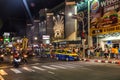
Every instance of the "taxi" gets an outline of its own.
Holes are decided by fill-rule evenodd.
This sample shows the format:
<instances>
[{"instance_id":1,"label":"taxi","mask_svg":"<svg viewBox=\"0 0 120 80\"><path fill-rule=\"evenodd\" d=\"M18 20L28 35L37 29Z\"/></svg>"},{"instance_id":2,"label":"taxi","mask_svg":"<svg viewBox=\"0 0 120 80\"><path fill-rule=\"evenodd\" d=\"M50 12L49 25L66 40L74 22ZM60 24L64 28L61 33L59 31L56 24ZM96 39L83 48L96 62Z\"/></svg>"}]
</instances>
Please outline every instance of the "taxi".
<instances>
[{"instance_id":1,"label":"taxi","mask_svg":"<svg viewBox=\"0 0 120 80\"><path fill-rule=\"evenodd\" d=\"M53 50L45 50L44 54L49 58L50 56L50 58L54 58L55 57L56 49L51 49Z\"/></svg>"},{"instance_id":2,"label":"taxi","mask_svg":"<svg viewBox=\"0 0 120 80\"><path fill-rule=\"evenodd\" d=\"M56 58L57 60L61 60L72 61L79 60L79 55L77 53L73 53L72 50L59 50L57 54L56 53Z\"/></svg>"}]
</instances>

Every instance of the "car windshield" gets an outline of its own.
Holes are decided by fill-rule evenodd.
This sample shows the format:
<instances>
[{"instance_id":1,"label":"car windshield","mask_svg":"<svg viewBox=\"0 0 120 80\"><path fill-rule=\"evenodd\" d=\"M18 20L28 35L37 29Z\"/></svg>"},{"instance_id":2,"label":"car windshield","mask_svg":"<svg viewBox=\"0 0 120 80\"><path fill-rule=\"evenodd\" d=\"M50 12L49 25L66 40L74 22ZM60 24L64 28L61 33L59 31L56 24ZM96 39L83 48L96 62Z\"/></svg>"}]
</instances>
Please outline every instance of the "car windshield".
<instances>
[{"instance_id":1,"label":"car windshield","mask_svg":"<svg viewBox=\"0 0 120 80\"><path fill-rule=\"evenodd\" d=\"M56 50L52 50L52 52L56 52Z\"/></svg>"},{"instance_id":2,"label":"car windshield","mask_svg":"<svg viewBox=\"0 0 120 80\"><path fill-rule=\"evenodd\" d=\"M49 52L49 50L45 50L45 52Z\"/></svg>"},{"instance_id":3,"label":"car windshield","mask_svg":"<svg viewBox=\"0 0 120 80\"><path fill-rule=\"evenodd\" d=\"M67 53L72 53L72 50L67 50Z\"/></svg>"}]
</instances>

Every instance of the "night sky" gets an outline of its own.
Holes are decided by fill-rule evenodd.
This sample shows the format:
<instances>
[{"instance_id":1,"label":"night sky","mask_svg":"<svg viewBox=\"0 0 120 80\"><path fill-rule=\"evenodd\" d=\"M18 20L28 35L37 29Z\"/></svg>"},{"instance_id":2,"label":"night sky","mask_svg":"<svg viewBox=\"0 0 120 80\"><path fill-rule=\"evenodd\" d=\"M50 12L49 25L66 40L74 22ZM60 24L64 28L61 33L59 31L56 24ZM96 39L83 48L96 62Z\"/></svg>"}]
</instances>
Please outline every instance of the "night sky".
<instances>
[{"instance_id":1,"label":"night sky","mask_svg":"<svg viewBox=\"0 0 120 80\"><path fill-rule=\"evenodd\" d=\"M23 0L0 0L0 35L1 35L5 32L14 32L21 36L24 35L25 31L26 20L29 20L30 18L24 5ZM32 15L32 17L38 16L38 14L39 10L44 8L48 8L50 9L63 2L65 0L26 0L29 8Z\"/></svg>"}]
</instances>

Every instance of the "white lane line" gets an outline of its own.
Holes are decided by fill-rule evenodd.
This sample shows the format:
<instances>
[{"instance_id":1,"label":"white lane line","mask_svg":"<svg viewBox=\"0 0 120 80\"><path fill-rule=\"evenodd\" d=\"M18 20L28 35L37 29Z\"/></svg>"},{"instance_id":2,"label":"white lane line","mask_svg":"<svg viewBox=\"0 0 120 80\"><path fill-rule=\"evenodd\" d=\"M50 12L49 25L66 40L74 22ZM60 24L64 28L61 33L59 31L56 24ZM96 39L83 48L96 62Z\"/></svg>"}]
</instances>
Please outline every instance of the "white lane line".
<instances>
[{"instance_id":1,"label":"white lane line","mask_svg":"<svg viewBox=\"0 0 120 80\"><path fill-rule=\"evenodd\" d=\"M62 69L68 69L64 67L63 66L55 65L50 65L50 66Z\"/></svg>"},{"instance_id":2,"label":"white lane line","mask_svg":"<svg viewBox=\"0 0 120 80\"><path fill-rule=\"evenodd\" d=\"M30 68L26 67L22 67L22 69L23 69L30 72L35 72L35 70L33 70Z\"/></svg>"},{"instance_id":3,"label":"white lane line","mask_svg":"<svg viewBox=\"0 0 120 80\"><path fill-rule=\"evenodd\" d=\"M42 67L53 70L56 70L56 68L48 66L42 66Z\"/></svg>"},{"instance_id":4,"label":"white lane line","mask_svg":"<svg viewBox=\"0 0 120 80\"><path fill-rule=\"evenodd\" d=\"M2 69L1 68L0 73L2 75L9 75Z\"/></svg>"},{"instance_id":5,"label":"white lane line","mask_svg":"<svg viewBox=\"0 0 120 80\"><path fill-rule=\"evenodd\" d=\"M66 65L58 64L61 66L68 68L76 68L71 65Z\"/></svg>"},{"instance_id":6,"label":"white lane line","mask_svg":"<svg viewBox=\"0 0 120 80\"><path fill-rule=\"evenodd\" d=\"M54 72L48 71L48 73L52 74L56 74Z\"/></svg>"},{"instance_id":7,"label":"white lane line","mask_svg":"<svg viewBox=\"0 0 120 80\"><path fill-rule=\"evenodd\" d=\"M17 69L11 68L10 71L11 69L14 73L18 74L19 73L23 73L21 71Z\"/></svg>"},{"instance_id":8,"label":"white lane line","mask_svg":"<svg viewBox=\"0 0 120 80\"><path fill-rule=\"evenodd\" d=\"M39 63L33 63L35 64L30 64L33 65L39 65Z\"/></svg>"},{"instance_id":9,"label":"white lane line","mask_svg":"<svg viewBox=\"0 0 120 80\"><path fill-rule=\"evenodd\" d=\"M4 80L4 79L0 74L0 80Z\"/></svg>"},{"instance_id":10,"label":"white lane line","mask_svg":"<svg viewBox=\"0 0 120 80\"><path fill-rule=\"evenodd\" d=\"M32 68L43 71L45 71L45 69L35 66L32 66Z\"/></svg>"}]
</instances>

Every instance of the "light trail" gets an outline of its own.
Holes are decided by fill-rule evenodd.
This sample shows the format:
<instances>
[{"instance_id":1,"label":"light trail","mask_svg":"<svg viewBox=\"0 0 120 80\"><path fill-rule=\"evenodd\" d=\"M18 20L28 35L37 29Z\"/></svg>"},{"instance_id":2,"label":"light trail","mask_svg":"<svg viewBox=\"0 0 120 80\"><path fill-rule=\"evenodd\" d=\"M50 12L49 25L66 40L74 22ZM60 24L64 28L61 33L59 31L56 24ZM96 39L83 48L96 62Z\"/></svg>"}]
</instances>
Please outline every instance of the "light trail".
<instances>
[{"instance_id":1,"label":"light trail","mask_svg":"<svg viewBox=\"0 0 120 80\"><path fill-rule=\"evenodd\" d=\"M27 11L31 21L33 24L33 19L29 8L26 0L23 0L24 5Z\"/></svg>"}]
</instances>

